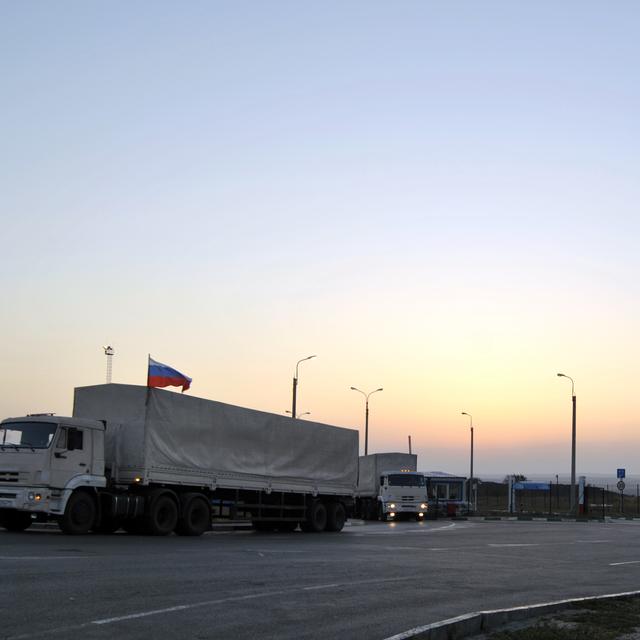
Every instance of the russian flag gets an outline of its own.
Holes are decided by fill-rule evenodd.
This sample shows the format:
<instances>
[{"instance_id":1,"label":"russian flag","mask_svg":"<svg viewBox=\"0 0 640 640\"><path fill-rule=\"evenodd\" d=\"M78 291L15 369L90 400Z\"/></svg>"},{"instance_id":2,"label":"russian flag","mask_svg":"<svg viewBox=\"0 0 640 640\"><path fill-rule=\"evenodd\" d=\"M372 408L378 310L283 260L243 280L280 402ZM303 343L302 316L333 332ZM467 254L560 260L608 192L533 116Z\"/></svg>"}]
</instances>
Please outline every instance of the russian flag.
<instances>
[{"instance_id":1,"label":"russian flag","mask_svg":"<svg viewBox=\"0 0 640 640\"><path fill-rule=\"evenodd\" d=\"M183 392L190 388L192 379L169 366L154 360L149 355L148 370L148 376L147 387L154 387L181 386Z\"/></svg>"}]
</instances>

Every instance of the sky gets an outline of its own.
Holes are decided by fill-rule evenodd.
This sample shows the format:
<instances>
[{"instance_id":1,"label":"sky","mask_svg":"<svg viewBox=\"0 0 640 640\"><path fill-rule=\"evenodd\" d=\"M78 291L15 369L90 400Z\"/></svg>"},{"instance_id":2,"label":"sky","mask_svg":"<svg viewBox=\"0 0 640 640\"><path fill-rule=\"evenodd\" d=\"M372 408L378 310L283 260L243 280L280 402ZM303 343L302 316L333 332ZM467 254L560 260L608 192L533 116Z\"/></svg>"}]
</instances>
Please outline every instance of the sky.
<instances>
[{"instance_id":1,"label":"sky","mask_svg":"<svg viewBox=\"0 0 640 640\"><path fill-rule=\"evenodd\" d=\"M104 344L114 346L113 382L145 385L147 354L192 376L192 395L278 413L291 409L291 386L297 360L315 354L299 368L298 409L307 419L360 429L364 446L364 397L349 388L385 389L370 398L369 452L406 451L409 434L421 469L469 473L469 412L474 417L474 474L569 474L571 446L571 383L556 372L573 376L577 388L577 473L640 472L638 366L640 360L639 231L640 5L636 2L550 1L257 2L62 2L0 3L0 206L3 267L0 271L0 416L71 411L73 387L105 382Z\"/></svg>"}]
</instances>

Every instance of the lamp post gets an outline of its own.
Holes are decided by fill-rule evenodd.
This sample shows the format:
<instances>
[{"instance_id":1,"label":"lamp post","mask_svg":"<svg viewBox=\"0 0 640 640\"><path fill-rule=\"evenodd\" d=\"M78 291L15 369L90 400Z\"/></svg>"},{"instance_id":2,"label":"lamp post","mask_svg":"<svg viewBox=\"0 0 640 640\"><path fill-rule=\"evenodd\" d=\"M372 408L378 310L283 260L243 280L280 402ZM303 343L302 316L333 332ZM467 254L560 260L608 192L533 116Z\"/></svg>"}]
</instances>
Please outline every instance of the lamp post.
<instances>
[{"instance_id":1,"label":"lamp post","mask_svg":"<svg viewBox=\"0 0 640 640\"><path fill-rule=\"evenodd\" d=\"M107 361L106 366L106 383L109 384L112 382L112 359L114 355L114 350L112 346L103 346L104 353Z\"/></svg>"},{"instance_id":2,"label":"lamp post","mask_svg":"<svg viewBox=\"0 0 640 640\"><path fill-rule=\"evenodd\" d=\"M316 357L315 355L311 355L298 361L296 364L295 375L293 379L292 404L292 408L291 412L292 418L296 418L296 403L297 395L298 373L298 368L300 363L304 361L309 360Z\"/></svg>"},{"instance_id":3,"label":"lamp post","mask_svg":"<svg viewBox=\"0 0 640 640\"><path fill-rule=\"evenodd\" d=\"M470 419L470 469L469 492L469 503L474 505L474 511L475 509L475 493L473 483L473 467L474 445L474 432L472 415L465 412L461 412L461 415L467 415Z\"/></svg>"},{"instance_id":4,"label":"lamp post","mask_svg":"<svg viewBox=\"0 0 640 640\"><path fill-rule=\"evenodd\" d=\"M373 391L366 393L357 388L353 386L349 388L362 394L365 398L365 441L364 456L368 455L368 430L369 408L369 396L377 392L383 391L383 388L379 388Z\"/></svg>"},{"instance_id":5,"label":"lamp post","mask_svg":"<svg viewBox=\"0 0 640 640\"><path fill-rule=\"evenodd\" d=\"M557 377L563 377L567 378L571 381L572 393L572 438L571 461L571 483L570 506L570 510L572 514L575 514L576 500L575 464L576 454L576 400L574 379L562 373L557 373Z\"/></svg>"}]
</instances>

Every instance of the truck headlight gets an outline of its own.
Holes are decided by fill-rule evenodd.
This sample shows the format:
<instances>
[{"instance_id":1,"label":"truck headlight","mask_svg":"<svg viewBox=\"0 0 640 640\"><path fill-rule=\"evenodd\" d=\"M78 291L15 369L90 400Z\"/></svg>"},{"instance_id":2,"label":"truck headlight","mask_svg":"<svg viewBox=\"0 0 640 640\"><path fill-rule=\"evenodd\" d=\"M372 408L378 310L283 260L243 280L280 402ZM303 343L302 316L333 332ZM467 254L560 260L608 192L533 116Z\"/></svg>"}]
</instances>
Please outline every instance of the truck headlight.
<instances>
[{"instance_id":1,"label":"truck headlight","mask_svg":"<svg viewBox=\"0 0 640 640\"><path fill-rule=\"evenodd\" d=\"M390 512L388 515L390 516L388 517L395 517L396 514L394 512Z\"/></svg>"},{"instance_id":2,"label":"truck headlight","mask_svg":"<svg viewBox=\"0 0 640 640\"><path fill-rule=\"evenodd\" d=\"M420 509L424 510L427 509L427 504L423 503L421 503L420 508Z\"/></svg>"},{"instance_id":3,"label":"truck headlight","mask_svg":"<svg viewBox=\"0 0 640 640\"><path fill-rule=\"evenodd\" d=\"M394 503L390 503L389 506L390 509L394 509L396 508L396 504Z\"/></svg>"},{"instance_id":4,"label":"truck headlight","mask_svg":"<svg viewBox=\"0 0 640 640\"><path fill-rule=\"evenodd\" d=\"M35 496L34 492L29 492L27 496L28 500L32 502L35 498Z\"/></svg>"}]
</instances>

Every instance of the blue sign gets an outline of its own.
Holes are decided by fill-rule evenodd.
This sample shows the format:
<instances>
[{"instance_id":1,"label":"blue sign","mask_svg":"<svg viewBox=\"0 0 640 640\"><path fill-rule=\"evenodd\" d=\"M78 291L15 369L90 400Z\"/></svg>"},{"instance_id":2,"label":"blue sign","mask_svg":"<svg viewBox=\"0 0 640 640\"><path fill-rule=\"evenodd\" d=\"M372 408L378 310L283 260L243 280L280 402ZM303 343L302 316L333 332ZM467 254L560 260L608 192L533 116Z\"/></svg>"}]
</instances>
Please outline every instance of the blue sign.
<instances>
[{"instance_id":1,"label":"blue sign","mask_svg":"<svg viewBox=\"0 0 640 640\"><path fill-rule=\"evenodd\" d=\"M618 468L617 471L617 478L625 478L625 469L623 468Z\"/></svg>"},{"instance_id":2,"label":"blue sign","mask_svg":"<svg viewBox=\"0 0 640 640\"><path fill-rule=\"evenodd\" d=\"M529 490L550 491L550 483L528 482L517 482L513 484L513 489L518 490Z\"/></svg>"}]
</instances>

